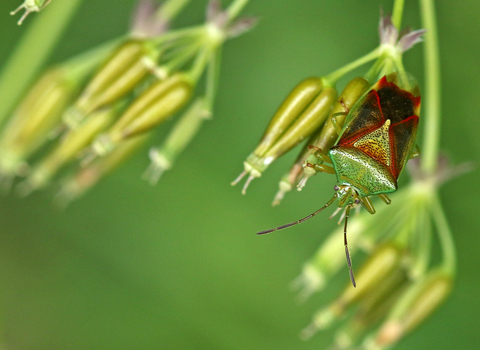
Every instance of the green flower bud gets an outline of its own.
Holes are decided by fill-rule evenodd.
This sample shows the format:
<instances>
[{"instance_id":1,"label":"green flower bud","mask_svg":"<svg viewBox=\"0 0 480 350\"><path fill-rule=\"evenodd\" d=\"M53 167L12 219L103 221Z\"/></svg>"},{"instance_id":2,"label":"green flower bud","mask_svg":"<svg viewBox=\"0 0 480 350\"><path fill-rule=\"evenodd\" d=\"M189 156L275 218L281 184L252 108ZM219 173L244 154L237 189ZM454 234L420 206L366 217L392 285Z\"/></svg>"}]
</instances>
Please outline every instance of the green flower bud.
<instances>
[{"instance_id":1,"label":"green flower bud","mask_svg":"<svg viewBox=\"0 0 480 350\"><path fill-rule=\"evenodd\" d=\"M414 284L404 293L393 310L390 315L380 328L374 341L375 347L380 349L391 345L395 343L408 333L414 329L428 317L446 298L450 293L453 281L452 275L440 268L430 272L427 276Z\"/></svg>"},{"instance_id":2,"label":"green flower bud","mask_svg":"<svg viewBox=\"0 0 480 350\"><path fill-rule=\"evenodd\" d=\"M363 297L353 317L348 324L338 331L335 336L335 348L339 350L342 349L349 349L359 342L365 335L372 326L387 316L390 310L398 300L403 291L408 287L409 283L408 274L403 268L396 269L382 281L376 287Z\"/></svg>"},{"instance_id":3,"label":"green flower bud","mask_svg":"<svg viewBox=\"0 0 480 350\"><path fill-rule=\"evenodd\" d=\"M317 251L311 259L306 262L302 268L302 272L295 280L292 284L292 288L300 290L298 297L300 302L307 300L311 295L324 289L330 278L345 265L344 245L338 243L343 241L343 228L338 228L330 235ZM355 249L358 245L359 238L366 233L370 225L371 218L364 215L357 218L350 223L349 230L349 245L353 248L350 255L354 255Z\"/></svg>"},{"instance_id":4,"label":"green flower bud","mask_svg":"<svg viewBox=\"0 0 480 350\"><path fill-rule=\"evenodd\" d=\"M142 147L150 137L150 133L129 139L123 142L113 151L104 157L97 159L86 166L78 170L76 174L62 181L60 190L55 199L55 201L59 206L64 207L74 200L81 196L100 181L103 178L115 170L124 163Z\"/></svg>"},{"instance_id":5,"label":"green flower bud","mask_svg":"<svg viewBox=\"0 0 480 350\"><path fill-rule=\"evenodd\" d=\"M244 172L231 184L234 185L240 181L246 174L250 174L242 192L245 193L246 189L253 178L259 177L273 161L287 152L308 137L324 123L336 98L336 90L329 86L324 86L322 79L316 78L310 78L298 85L287 98L274 116L265 133L259 146L247 159L244 163Z\"/></svg>"},{"instance_id":6,"label":"green flower bud","mask_svg":"<svg viewBox=\"0 0 480 350\"><path fill-rule=\"evenodd\" d=\"M314 131L323 125L337 96L335 88L325 87L320 94L299 117L285 132L282 136L264 155L264 163L269 164L275 159L276 159L290 150L307 137L311 135Z\"/></svg>"},{"instance_id":7,"label":"green flower bud","mask_svg":"<svg viewBox=\"0 0 480 350\"><path fill-rule=\"evenodd\" d=\"M70 162L76 160L79 153L81 151L92 142L96 135L106 129L113 121L115 114L115 109L105 109L93 113L90 118L77 129L71 130L65 135L63 139L39 164L34 167L32 172L24 183L20 184L19 190L22 195L26 195L35 190L45 187L56 173L64 166Z\"/></svg>"},{"instance_id":8,"label":"green flower bud","mask_svg":"<svg viewBox=\"0 0 480 350\"><path fill-rule=\"evenodd\" d=\"M129 138L149 131L164 121L176 112L188 102L192 93L193 86L189 79L180 72L163 81L159 81L151 86L139 96L135 100L106 134L100 135L94 142L92 146L94 154L102 156L110 152L122 141Z\"/></svg>"},{"instance_id":9,"label":"green flower bud","mask_svg":"<svg viewBox=\"0 0 480 350\"><path fill-rule=\"evenodd\" d=\"M340 95L323 127L317 137L312 141L311 145L315 147L310 157L306 160L305 164L313 165L322 163L322 161L317 157L319 152L326 156L330 148L334 146L339 136L337 130L342 128L346 117L346 109L351 110L359 99L363 96L366 91L370 88L371 84L364 77L357 77L350 81L345 87ZM304 186L308 178L316 174L315 168L312 166L304 166L305 177L299 188L300 189ZM334 122L336 123L336 127L334 126Z\"/></svg>"},{"instance_id":10,"label":"green flower bud","mask_svg":"<svg viewBox=\"0 0 480 350\"><path fill-rule=\"evenodd\" d=\"M294 88L283 102L271 120L259 144L253 153L260 159L269 150L277 140L312 102L315 97L322 91L323 83L321 78L312 77L306 79L300 83Z\"/></svg>"},{"instance_id":11,"label":"green flower bud","mask_svg":"<svg viewBox=\"0 0 480 350\"><path fill-rule=\"evenodd\" d=\"M372 291L390 274L399 266L402 254L401 250L392 244L385 244L377 249L368 259L357 274L357 289L349 284L339 298L327 307L318 311L313 317L312 323L302 332L302 337L307 338L313 335L317 330L328 328L331 324L342 316L348 307L362 299L366 295Z\"/></svg>"},{"instance_id":12,"label":"green flower bud","mask_svg":"<svg viewBox=\"0 0 480 350\"><path fill-rule=\"evenodd\" d=\"M47 71L33 87L21 103L4 129L0 137L0 172L9 177L16 175L28 157L48 140L48 135L60 122L62 113L72 98L75 91L75 84L70 81L65 70L58 68L54 68Z\"/></svg>"},{"instance_id":13,"label":"green flower bud","mask_svg":"<svg viewBox=\"0 0 480 350\"><path fill-rule=\"evenodd\" d=\"M25 11L17 23L19 25L21 25L26 17L32 12L38 12L47 6L51 1L52 0L25 0L17 9L9 13L12 15L14 15L18 12L23 9L25 9Z\"/></svg>"},{"instance_id":14,"label":"green flower bud","mask_svg":"<svg viewBox=\"0 0 480 350\"><path fill-rule=\"evenodd\" d=\"M69 127L74 128L88 115L99 108L106 106L116 101L130 92L145 78L158 58L159 52L148 41L134 40L129 40L122 44L115 50L88 84L73 107L69 109L64 116L64 120Z\"/></svg>"}]
</instances>

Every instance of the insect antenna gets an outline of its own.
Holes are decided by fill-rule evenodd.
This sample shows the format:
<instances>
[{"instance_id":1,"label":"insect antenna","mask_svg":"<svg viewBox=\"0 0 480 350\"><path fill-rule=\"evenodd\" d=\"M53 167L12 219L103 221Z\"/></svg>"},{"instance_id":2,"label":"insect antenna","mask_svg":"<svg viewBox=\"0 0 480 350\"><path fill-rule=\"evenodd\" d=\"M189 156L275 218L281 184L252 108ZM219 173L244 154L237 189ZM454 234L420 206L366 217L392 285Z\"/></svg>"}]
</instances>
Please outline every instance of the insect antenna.
<instances>
[{"instance_id":1,"label":"insect antenna","mask_svg":"<svg viewBox=\"0 0 480 350\"><path fill-rule=\"evenodd\" d=\"M257 235L261 235L269 233L286 228L299 224L313 217L318 214L332 204L337 196L338 195L334 195L324 206L313 213L299 220L270 229L258 232L257 231Z\"/></svg>"},{"instance_id":2,"label":"insect antenna","mask_svg":"<svg viewBox=\"0 0 480 350\"><path fill-rule=\"evenodd\" d=\"M345 216L344 235L344 239L345 251L347 262L347 263L349 270L350 277L353 287L356 287L355 277L354 276L352 266L351 259L348 247L347 238L347 224L350 212L351 206L352 205L348 205L345 211Z\"/></svg>"}]
</instances>

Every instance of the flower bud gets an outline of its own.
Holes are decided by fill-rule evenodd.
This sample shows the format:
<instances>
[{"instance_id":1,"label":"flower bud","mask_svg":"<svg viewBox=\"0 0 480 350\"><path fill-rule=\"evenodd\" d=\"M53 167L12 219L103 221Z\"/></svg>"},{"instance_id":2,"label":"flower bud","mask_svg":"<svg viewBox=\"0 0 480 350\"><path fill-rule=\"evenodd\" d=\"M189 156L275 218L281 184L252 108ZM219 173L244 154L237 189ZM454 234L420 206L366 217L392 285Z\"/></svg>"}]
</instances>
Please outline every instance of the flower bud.
<instances>
[{"instance_id":1,"label":"flower bud","mask_svg":"<svg viewBox=\"0 0 480 350\"><path fill-rule=\"evenodd\" d=\"M452 285L452 275L440 268L431 272L421 280L412 285L402 296L388 318L380 328L374 341L377 348L383 348L391 345L395 343L408 333L414 329L430 315L445 299L449 295Z\"/></svg>"},{"instance_id":2,"label":"flower bud","mask_svg":"<svg viewBox=\"0 0 480 350\"><path fill-rule=\"evenodd\" d=\"M159 52L146 41L138 40L129 40L118 47L106 61L100 69L87 85L81 94L74 106L68 110L64 116L64 120L69 127L74 128L89 114L98 109L116 101L130 92L147 76L154 61L158 59Z\"/></svg>"},{"instance_id":3,"label":"flower bud","mask_svg":"<svg viewBox=\"0 0 480 350\"><path fill-rule=\"evenodd\" d=\"M21 25L26 17L32 12L38 12L47 6L51 1L52 0L25 0L17 9L9 13L12 15L14 15L18 12L23 9L25 9L25 11L17 23L19 25Z\"/></svg>"},{"instance_id":4,"label":"flower bud","mask_svg":"<svg viewBox=\"0 0 480 350\"><path fill-rule=\"evenodd\" d=\"M110 152L122 141L129 138L146 132L154 128L176 112L187 103L190 98L193 87L187 76L178 73L163 81L159 81L151 86L139 96L135 100L108 132L98 137L94 142L92 146L94 154L102 156Z\"/></svg>"},{"instance_id":5,"label":"flower bud","mask_svg":"<svg viewBox=\"0 0 480 350\"><path fill-rule=\"evenodd\" d=\"M16 175L19 169L28 157L48 140L48 134L60 123L61 115L73 96L75 89L75 85L69 80L65 71L60 68L54 68L47 71L33 87L21 103L4 129L0 137L0 172L9 177Z\"/></svg>"},{"instance_id":6,"label":"flower bud","mask_svg":"<svg viewBox=\"0 0 480 350\"><path fill-rule=\"evenodd\" d=\"M343 227L335 230L320 247L312 258L304 264L301 274L292 284L292 288L300 290L298 300L302 302L308 299L311 295L324 289L330 278L344 266L345 262L345 256L344 245L342 244L344 231ZM351 253L353 257L360 237L369 231L368 230L373 217L364 215L360 215L349 223L349 237L348 235L349 244L352 248Z\"/></svg>"},{"instance_id":7,"label":"flower bud","mask_svg":"<svg viewBox=\"0 0 480 350\"><path fill-rule=\"evenodd\" d=\"M303 331L303 337L309 337L314 334L317 330L328 328L331 324L342 316L348 307L357 302L374 289L399 266L402 254L401 250L392 244L385 244L377 249L368 259L361 268L357 275L357 289L349 284L339 298L327 307L318 311L313 317L312 323Z\"/></svg>"},{"instance_id":8,"label":"flower bud","mask_svg":"<svg viewBox=\"0 0 480 350\"><path fill-rule=\"evenodd\" d=\"M322 79L315 77L305 79L294 88L283 102L271 120L259 144L253 153L259 158L265 155L266 151L271 148L276 141L311 103L318 95L322 90L323 86Z\"/></svg>"},{"instance_id":9,"label":"flower bud","mask_svg":"<svg viewBox=\"0 0 480 350\"><path fill-rule=\"evenodd\" d=\"M287 98L274 116L265 133L260 144L244 163L244 172L231 184L234 185L240 181L246 174L250 174L242 192L245 193L246 189L253 178L259 177L273 161L287 152L313 133L317 129L322 126L330 111L332 105L336 97L336 91L333 87L325 86L320 78L310 78L298 85Z\"/></svg>"},{"instance_id":10,"label":"flower bud","mask_svg":"<svg viewBox=\"0 0 480 350\"><path fill-rule=\"evenodd\" d=\"M149 138L151 134L146 134L129 139L123 142L114 150L109 154L104 157L97 159L83 168L79 169L76 174L64 180L61 185L61 188L54 201L60 206L65 207L72 201L78 198L99 182L104 177L116 169L130 158L140 148L144 145Z\"/></svg>"},{"instance_id":11,"label":"flower bud","mask_svg":"<svg viewBox=\"0 0 480 350\"><path fill-rule=\"evenodd\" d=\"M311 165L321 164L322 162L317 156L319 152L327 156L329 149L334 146L339 136L333 122L334 117L338 128L342 128L346 117L346 107L349 111L354 107L356 103L370 87L371 85L364 77L357 77L350 81L345 87L340 95L323 127L318 135L316 139L312 140L311 144L315 149L305 163ZM305 184L308 178L316 174L315 168L312 166L304 166L305 177L299 189L301 189Z\"/></svg>"},{"instance_id":12,"label":"flower bud","mask_svg":"<svg viewBox=\"0 0 480 350\"><path fill-rule=\"evenodd\" d=\"M346 326L337 331L335 337L335 348L339 350L342 349L349 349L359 342L362 337L368 332L369 328L376 324L387 316L390 310L398 300L403 291L407 288L410 283L407 272L401 268L396 269L372 290L363 297L355 313Z\"/></svg>"},{"instance_id":13,"label":"flower bud","mask_svg":"<svg viewBox=\"0 0 480 350\"><path fill-rule=\"evenodd\" d=\"M56 173L65 165L70 162L75 160L81 150L82 150L91 143L97 134L101 132L112 123L115 113L114 109L109 109L101 110L93 113L90 118L77 129L71 130L65 135L63 139L50 154L49 154L34 167L32 172L26 180L20 185L19 190L22 195L26 195L35 190L45 187Z\"/></svg>"}]
</instances>

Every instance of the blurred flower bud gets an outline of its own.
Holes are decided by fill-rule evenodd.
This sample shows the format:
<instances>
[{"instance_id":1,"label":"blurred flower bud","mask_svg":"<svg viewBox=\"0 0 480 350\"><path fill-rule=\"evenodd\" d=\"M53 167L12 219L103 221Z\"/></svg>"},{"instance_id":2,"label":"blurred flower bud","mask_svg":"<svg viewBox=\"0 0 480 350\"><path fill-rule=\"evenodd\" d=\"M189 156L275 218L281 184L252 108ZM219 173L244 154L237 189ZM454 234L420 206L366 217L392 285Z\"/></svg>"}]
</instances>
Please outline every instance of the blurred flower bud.
<instances>
[{"instance_id":1,"label":"blurred flower bud","mask_svg":"<svg viewBox=\"0 0 480 350\"><path fill-rule=\"evenodd\" d=\"M317 129L322 126L330 111L332 105L336 97L336 91L333 87L325 86L321 78L309 78L298 84L284 101L273 117L266 130L261 140L259 145L244 163L244 172L231 184L234 185L240 181L245 175L250 174L242 192L245 193L246 189L253 178L259 177L273 161L287 152L313 133Z\"/></svg>"},{"instance_id":2,"label":"blurred flower bud","mask_svg":"<svg viewBox=\"0 0 480 350\"><path fill-rule=\"evenodd\" d=\"M359 343L372 326L376 325L380 320L384 319L397 301L402 293L408 286L410 282L407 273L404 269L400 268L395 270L378 284L377 287L372 290L360 300L359 305L353 316L346 325L336 332L335 337L335 344L333 349L340 350L352 348L355 344Z\"/></svg>"},{"instance_id":3,"label":"blurred flower bud","mask_svg":"<svg viewBox=\"0 0 480 350\"><path fill-rule=\"evenodd\" d=\"M115 124L106 133L101 135L93 142L92 147L93 156L103 156L109 153L122 141L129 138L149 131L164 121L176 112L188 102L192 93L193 86L187 76L180 73L178 73L163 81L159 81L152 85L136 98Z\"/></svg>"},{"instance_id":4,"label":"blurred flower bud","mask_svg":"<svg viewBox=\"0 0 480 350\"><path fill-rule=\"evenodd\" d=\"M65 70L61 68L52 68L46 72L32 88L16 110L0 136L0 171L4 177L10 178L16 175L28 157L48 140L48 135L60 122L62 113L72 98L75 90L75 84L69 79Z\"/></svg>"},{"instance_id":5,"label":"blurred flower bud","mask_svg":"<svg viewBox=\"0 0 480 350\"><path fill-rule=\"evenodd\" d=\"M362 266L357 275L357 289L349 284L339 298L327 307L318 311L313 317L312 323L302 332L302 338L310 338L317 330L327 328L335 321L342 317L344 313L352 304L357 302L380 285L400 264L402 252L398 247L393 244L388 243L381 246L374 252Z\"/></svg>"},{"instance_id":6,"label":"blurred flower bud","mask_svg":"<svg viewBox=\"0 0 480 350\"><path fill-rule=\"evenodd\" d=\"M23 4L22 4L15 10L9 14L14 15L18 12L23 9L25 9L25 11L17 23L19 25L21 25L27 16L32 12L38 12L47 6L51 1L52 0L24 0Z\"/></svg>"},{"instance_id":7,"label":"blurred flower bud","mask_svg":"<svg viewBox=\"0 0 480 350\"><path fill-rule=\"evenodd\" d=\"M395 306L390 315L380 328L374 340L367 340L368 348L377 349L383 349L395 343L408 333L414 329L428 317L445 299L449 294L451 290L453 280L452 275L441 268L431 271L422 279L418 281L406 290Z\"/></svg>"},{"instance_id":8,"label":"blurred flower bud","mask_svg":"<svg viewBox=\"0 0 480 350\"><path fill-rule=\"evenodd\" d=\"M104 157L96 159L96 160L84 167L79 169L76 174L62 181L60 190L55 199L55 201L59 206L64 207L81 196L100 181L101 179L115 170L124 163L132 156L143 146L149 138L151 134L146 134L129 139L123 142L113 151Z\"/></svg>"},{"instance_id":9,"label":"blurred flower bud","mask_svg":"<svg viewBox=\"0 0 480 350\"><path fill-rule=\"evenodd\" d=\"M158 59L159 51L147 41L137 40L128 40L120 45L111 55L87 85L74 105L68 109L64 116L65 123L71 128L76 128L84 118L94 111L100 108L108 105L116 101L130 92L146 77L154 63Z\"/></svg>"},{"instance_id":10,"label":"blurred flower bud","mask_svg":"<svg viewBox=\"0 0 480 350\"><path fill-rule=\"evenodd\" d=\"M27 195L32 191L45 187L57 172L66 164L75 160L80 152L91 143L97 134L101 132L112 123L116 111L112 108L96 111L78 128L74 130L70 130L64 137L62 141L43 159L33 169L31 173L25 181L19 185L19 191L21 195Z\"/></svg>"}]
</instances>

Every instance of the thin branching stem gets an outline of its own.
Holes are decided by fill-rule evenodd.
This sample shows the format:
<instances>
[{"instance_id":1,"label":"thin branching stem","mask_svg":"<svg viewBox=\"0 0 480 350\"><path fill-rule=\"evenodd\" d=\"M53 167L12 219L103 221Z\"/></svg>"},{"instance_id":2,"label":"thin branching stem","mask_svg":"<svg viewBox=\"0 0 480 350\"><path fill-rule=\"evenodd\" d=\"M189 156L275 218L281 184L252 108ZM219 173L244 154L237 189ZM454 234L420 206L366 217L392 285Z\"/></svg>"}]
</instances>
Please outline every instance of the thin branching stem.
<instances>
[{"instance_id":1,"label":"thin branching stem","mask_svg":"<svg viewBox=\"0 0 480 350\"><path fill-rule=\"evenodd\" d=\"M0 123L6 118L43 65L63 33L65 27L69 24L70 20L78 6L82 0L63 0L54 2L39 15L35 17L19 43L0 73Z\"/></svg>"},{"instance_id":2,"label":"thin branching stem","mask_svg":"<svg viewBox=\"0 0 480 350\"><path fill-rule=\"evenodd\" d=\"M327 76L326 79L328 81L333 85L343 76L353 70L379 57L382 53L380 47L379 47L369 53L350 63L338 69Z\"/></svg>"},{"instance_id":3,"label":"thin branching stem","mask_svg":"<svg viewBox=\"0 0 480 350\"><path fill-rule=\"evenodd\" d=\"M156 17L166 22L169 22L175 19L178 15L192 0L166 0L161 6L156 13Z\"/></svg>"},{"instance_id":4,"label":"thin branching stem","mask_svg":"<svg viewBox=\"0 0 480 350\"><path fill-rule=\"evenodd\" d=\"M425 112L423 116L425 128L423 145L422 150L421 165L422 169L427 175L431 175L435 174L437 167L439 148L440 124L441 103L440 99L441 95L440 64L438 38L434 2L433 0L420 0L421 9L422 25L427 31L425 35L424 52L424 58L425 80L426 87L425 91L424 108Z\"/></svg>"},{"instance_id":5,"label":"thin branching stem","mask_svg":"<svg viewBox=\"0 0 480 350\"><path fill-rule=\"evenodd\" d=\"M402 19L405 0L395 0L393 7L392 16L392 21L393 25L397 28L400 28L401 26Z\"/></svg>"},{"instance_id":6,"label":"thin branching stem","mask_svg":"<svg viewBox=\"0 0 480 350\"><path fill-rule=\"evenodd\" d=\"M230 5L227 10L229 21L233 21L239 14L249 1L250 0L234 0Z\"/></svg>"},{"instance_id":7,"label":"thin branching stem","mask_svg":"<svg viewBox=\"0 0 480 350\"><path fill-rule=\"evenodd\" d=\"M453 275L456 270L456 254L455 245L451 231L447 220L444 211L441 201L437 193L435 193L432 203L431 213L434 224L439 237L440 242L443 255L443 263L444 269Z\"/></svg>"}]
</instances>

